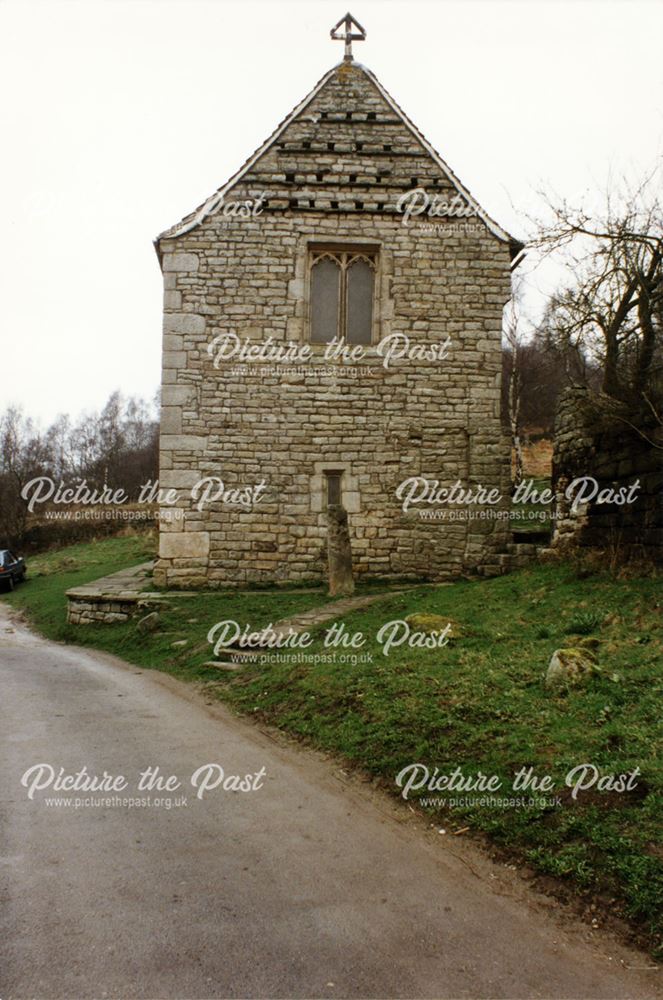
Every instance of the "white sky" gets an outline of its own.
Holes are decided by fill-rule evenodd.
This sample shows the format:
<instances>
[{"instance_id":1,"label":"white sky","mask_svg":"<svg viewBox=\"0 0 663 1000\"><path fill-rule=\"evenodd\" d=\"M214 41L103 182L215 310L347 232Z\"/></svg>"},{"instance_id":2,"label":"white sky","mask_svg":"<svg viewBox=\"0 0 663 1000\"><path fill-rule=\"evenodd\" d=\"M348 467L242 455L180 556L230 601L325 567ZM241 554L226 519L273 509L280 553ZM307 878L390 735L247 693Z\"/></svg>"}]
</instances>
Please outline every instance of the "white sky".
<instances>
[{"instance_id":1,"label":"white sky","mask_svg":"<svg viewBox=\"0 0 663 1000\"><path fill-rule=\"evenodd\" d=\"M251 3L238 0L88 0L77 2L0 0L2 173L0 215L4 224L0 257L2 409L9 402L22 403L28 412L47 421L59 413L99 407L113 389L151 397L159 383L161 339L161 276L151 240L190 211L226 180L330 67L342 58L342 44L329 39L329 29L344 13L350 0ZM525 228L521 213L536 211L541 185L572 198L605 182L607 174L650 170L663 150L663 3L652 0L553 2L351 0L350 11L367 28L368 41L355 44L356 58L370 67L484 207L503 226L519 237Z\"/></svg>"}]
</instances>

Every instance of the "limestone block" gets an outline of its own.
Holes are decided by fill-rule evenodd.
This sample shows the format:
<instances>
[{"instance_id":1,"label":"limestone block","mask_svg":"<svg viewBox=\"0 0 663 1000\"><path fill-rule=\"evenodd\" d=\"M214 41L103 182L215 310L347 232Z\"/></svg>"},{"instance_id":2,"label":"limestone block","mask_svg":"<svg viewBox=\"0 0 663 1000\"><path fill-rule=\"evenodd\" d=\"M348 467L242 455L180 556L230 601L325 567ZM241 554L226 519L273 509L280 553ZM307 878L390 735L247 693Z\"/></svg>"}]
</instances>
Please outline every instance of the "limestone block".
<instances>
[{"instance_id":1,"label":"limestone block","mask_svg":"<svg viewBox=\"0 0 663 1000\"><path fill-rule=\"evenodd\" d=\"M209 532L183 532L161 533L160 538L159 556L163 559L176 559L189 557L196 559L209 556Z\"/></svg>"},{"instance_id":2,"label":"limestone block","mask_svg":"<svg viewBox=\"0 0 663 1000\"><path fill-rule=\"evenodd\" d=\"M194 387L189 385L166 385L162 387L161 396L162 405L173 405L192 406L195 400L196 396Z\"/></svg>"},{"instance_id":3,"label":"limestone block","mask_svg":"<svg viewBox=\"0 0 663 1000\"><path fill-rule=\"evenodd\" d=\"M182 351L183 347L183 338L181 335L171 334L164 334L162 344L164 351Z\"/></svg>"},{"instance_id":4,"label":"limestone block","mask_svg":"<svg viewBox=\"0 0 663 1000\"><path fill-rule=\"evenodd\" d=\"M344 505L348 513L358 513L360 510L360 495L358 492L344 491L343 498Z\"/></svg>"},{"instance_id":5,"label":"limestone block","mask_svg":"<svg viewBox=\"0 0 663 1000\"><path fill-rule=\"evenodd\" d=\"M159 485L162 490L174 489L179 490L181 489L190 491L197 482L201 479L202 475L198 469L176 470L174 469L162 470L159 479Z\"/></svg>"},{"instance_id":6,"label":"limestone block","mask_svg":"<svg viewBox=\"0 0 663 1000\"><path fill-rule=\"evenodd\" d=\"M163 326L164 334L168 334L199 335L204 334L206 325L205 317L194 313L167 313L164 315Z\"/></svg>"},{"instance_id":7,"label":"limestone block","mask_svg":"<svg viewBox=\"0 0 663 1000\"><path fill-rule=\"evenodd\" d=\"M163 272L197 272L199 267L199 259L197 255L192 253L172 252L166 252L163 257L162 268Z\"/></svg>"},{"instance_id":8,"label":"limestone block","mask_svg":"<svg viewBox=\"0 0 663 1000\"><path fill-rule=\"evenodd\" d=\"M164 350L162 356L162 365L164 370L171 370L176 373L184 369L187 363L187 353L184 351L176 351ZM177 381L176 378L172 380Z\"/></svg>"},{"instance_id":9,"label":"limestone block","mask_svg":"<svg viewBox=\"0 0 663 1000\"><path fill-rule=\"evenodd\" d=\"M209 438L195 435L178 434L170 434L166 433L161 435L161 448L165 451L186 451L198 453L206 450Z\"/></svg>"},{"instance_id":10,"label":"limestone block","mask_svg":"<svg viewBox=\"0 0 663 1000\"><path fill-rule=\"evenodd\" d=\"M182 411L180 407L174 406L162 406L161 411L161 418L160 425L162 434L180 434L182 430Z\"/></svg>"}]
</instances>

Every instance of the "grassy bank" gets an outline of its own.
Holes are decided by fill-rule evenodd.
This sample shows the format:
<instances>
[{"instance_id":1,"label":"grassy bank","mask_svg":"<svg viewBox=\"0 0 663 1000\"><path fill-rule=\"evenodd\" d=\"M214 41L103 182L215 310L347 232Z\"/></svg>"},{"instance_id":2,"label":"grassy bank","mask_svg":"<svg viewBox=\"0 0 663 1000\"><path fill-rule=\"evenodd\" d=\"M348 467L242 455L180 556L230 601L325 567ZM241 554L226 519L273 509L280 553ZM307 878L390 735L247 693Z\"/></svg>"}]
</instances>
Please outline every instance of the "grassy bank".
<instances>
[{"instance_id":1,"label":"grassy bank","mask_svg":"<svg viewBox=\"0 0 663 1000\"><path fill-rule=\"evenodd\" d=\"M517 852L536 871L559 878L643 927L660 958L663 927L663 848L660 839L663 810L663 638L660 581L647 579L619 582L602 575L579 580L569 566L546 566L484 582L464 582L451 587L423 588L346 617L348 633L361 632L366 638L356 661L290 665L281 663L251 669L223 681L222 696L240 710L253 713L323 749L336 752L382 780L395 792L395 775L417 761L444 775L459 767L464 776L498 775L503 785L497 796L510 799L531 794L510 791L516 771L531 766L537 776L550 775L562 804L539 804L524 808L480 806L426 807L449 832L467 827L488 834L497 843ZM438 650L411 648L405 643L385 654L376 637L384 623L414 613L437 614L456 623L460 639ZM552 652L588 636L599 638L599 670L584 687L552 694L543 687L543 676ZM566 775L583 763L595 764L601 776L641 770L632 791L598 790L597 783L573 797ZM410 793L410 802L447 794L424 788ZM329 653L320 640L307 651L312 655Z\"/></svg>"},{"instance_id":2,"label":"grassy bank","mask_svg":"<svg viewBox=\"0 0 663 1000\"><path fill-rule=\"evenodd\" d=\"M264 591L201 592L189 597L174 599L161 607L158 631L144 634L137 630L135 621L126 624L73 626L66 623L66 591L122 569L154 558L155 537L144 534L121 538L117 537L79 544L28 559L28 580L10 594L2 593L0 597L25 613L31 623L44 635L53 640L84 645L108 651L147 668L161 669L184 679L210 679L210 671L202 665L212 657L212 648L206 637L211 626L218 621L229 618L263 627L282 618L327 602L328 598L324 590Z\"/></svg>"},{"instance_id":3,"label":"grassy bank","mask_svg":"<svg viewBox=\"0 0 663 1000\"><path fill-rule=\"evenodd\" d=\"M554 876L603 907L637 924L661 958L663 895L663 849L659 840L663 805L663 726L661 720L663 633L660 581L644 578L620 582L600 573L580 578L570 565L544 565L494 580L421 588L393 596L343 619L348 634L361 633L366 641L356 649L324 646L324 626L302 656L293 650L232 675L202 666L212 653L205 635L212 624L228 617L255 629L327 600L322 591L202 594L175 602L162 613L157 632L143 636L134 623L80 628L64 625L64 589L146 558L144 539L114 539L44 557L40 575L5 599L23 608L45 635L110 650L137 664L208 682L209 690L242 712L262 719L365 770L398 795L394 777L406 766L419 762L443 775L459 767L463 776L496 775L502 782L499 798L529 797L530 792L510 792L515 772L531 766L538 777L549 775L561 800L522 807L467 804L451 808L422 802L425 797L452 794L423 788L409 794L449 834L463 828L486 835L541 874ZM598 639L599 669L583 687L551 694L542 683L552 651L589 635ZM454 623L451 643L436 650L400 645L385 654L377 636L385 623L416 613L436 614ZM603 776L641 770L631 791L586 789L574 799L564 781L569 771L584 763L594 764Z\"/></svg>"}]
</instances>

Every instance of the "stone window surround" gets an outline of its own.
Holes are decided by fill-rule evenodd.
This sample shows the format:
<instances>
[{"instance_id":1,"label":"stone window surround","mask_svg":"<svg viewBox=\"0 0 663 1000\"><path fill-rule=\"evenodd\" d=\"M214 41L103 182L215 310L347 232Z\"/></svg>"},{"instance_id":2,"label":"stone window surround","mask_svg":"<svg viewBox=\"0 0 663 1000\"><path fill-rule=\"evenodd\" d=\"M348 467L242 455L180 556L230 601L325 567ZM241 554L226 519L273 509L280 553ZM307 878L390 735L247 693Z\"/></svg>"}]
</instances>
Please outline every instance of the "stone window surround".
<instances>
[{"instance_id":1,"label":"stone window surround","mask_svg":"<svg viewBox=\"0 0 663 1000\"><path fill-rule=\"evenodd\" d=\"M353 256L364 259L370 263L374 274L373 287L371 325L371 341L361 345L365 350L381 339L375 335L378 328L378 317L377 313L381 291L380 280L380 246L358 243L321 242L309 241L306 275L306 336L309 344L323 347L327 345L312 340L312 326L310 310L311 296L311 282L314 264L326 255L337 261L340 255ZM341 281L340 288L344 288L348 269L347 264L338 264L345 276ZM339 307L344 316L346 312L346 305ZM358 345L347 342L349 349Z\"/></svg>"},{"instance_id":2,"label":"stone window surround","mask_svg":"<svg viewBox=\"0 0 663 1000\"><path fill-rule=\"evenodd\" d=\"M335 468L331 469L325 469L324 472L326 479L326 504L328 508L331 504L342 504L343 496L343 471ZM338 482L338 499L332 499L330 502L330 495L336 492L335 486Z\"/></svg>"},{"instance_id":3,"label":"stone window surround","mask_svg":"<svg viewBox=\"0 0 663 1000\"><path fill-rule=\"evenodd\" d=\"M351 463L330 458L324 461L314 462L313 473L310 479L310 492L311 512L321 514L326 511L327 501L327 472L332 471L342 473L342 498L343 506L349 514L360 513L361 509L358 477L352 473Z\"/></svg>"},{"instance_id":4,"label":"stone window surround","mask_svg":"<svg viewBox=\"0 0 663 1000\"><path fill-rule=\"evenodd\" d=\"M376 259L374 290L373 339L372 345L348 345L350 349L360 346L364 349L363 363L372 358L380 360L374 348L382 339L391 333L391 317L393 313L393 304L391 300L391 276L393 272L392 254L375 239L363 239L359 236L350 238L338 237L312 238L308 233L301 237L295 264L295 278L290 284L290 293L296 298L295 320L289 324L288 338L295 342L308 345L314 357L322 358L327 345L311 342L309 337L310 325L309 307L310 299L310 271L311 253L331 248L345 252L354 251L372 253Z\"/></svg>"}]
</instances>

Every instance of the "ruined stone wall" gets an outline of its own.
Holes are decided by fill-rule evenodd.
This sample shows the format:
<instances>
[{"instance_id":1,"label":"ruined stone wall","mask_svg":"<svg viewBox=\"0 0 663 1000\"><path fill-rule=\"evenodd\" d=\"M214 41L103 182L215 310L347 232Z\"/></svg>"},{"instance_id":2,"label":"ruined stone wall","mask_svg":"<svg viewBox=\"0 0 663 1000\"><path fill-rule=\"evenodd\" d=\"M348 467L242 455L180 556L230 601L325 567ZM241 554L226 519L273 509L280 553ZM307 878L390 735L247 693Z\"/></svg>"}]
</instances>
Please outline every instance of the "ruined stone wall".
<instances>
[{"instance_id":1,"label":"ruined stone wall","mask_svg":"<svg viewBox=\"0 0 663 1000\"><path fill-rule=\"evenodd\" d=\"M509 249L478 220L426 220L439 225L437 233L413 218L406 228L395 208L398 196L416 186L451 197L455 192L437 164L407 130L360 67L344 66L226 197L237 200L268 194L260 216L243 219L214 214L186 234L160 241L164 279L164 322L160 484L180 491L181 518L162 522L157 584L222 586L321 579L325 571L324 469L343 470L343 504L348 511L355 574L440 579L473 569L497 570L507 531L504 520L424 521L416 510L403 515L394 490L407 477L421 475L444 483L491 484L508 496L509 448L499 423L502 309L510 294ZM371 347L362 362L372 373L330 372L322 357L325 346L313 345L315 358L304 373L267 365L243 366L232 360L213 367L207 348L214 336L230 330L258 345L270 336L279 342L308 343L307 278L309 249L324 242L368 245L378 252L376 341L395 332L407 334L412 345L452 342L446 361L404 361L387 369ZM249 511L218 502L199 512L187 491L202 477L216 475L229 487L267 482L263 500Z\"/></svg>"},{"instance_id":2,"label":"ruined stone wall","mask_svg":"<svg viewBox=\"0 0 663 1000\"><path fill-rule=\"evenodd\" d=\"M644 418L639 423L649 442L620 418L634 419L627 409L583 388L577 387L566 390L559 403L555 426L552 482L556 497L555 511L556 515L552 547L563 550L573 547L611 549L620 548L624 554L642 555L660 562L663 557L663 453L660 449L663 440L656 420ZM572 509L575 490L567 497L568 486L581 477L592 477L598 482L599 491L612 490L627 498L636 481L640 485L632 491L633 503L604 502L590 501ZM658 443L658 449L648 442Z\"/></svg>"}]
</instances>

